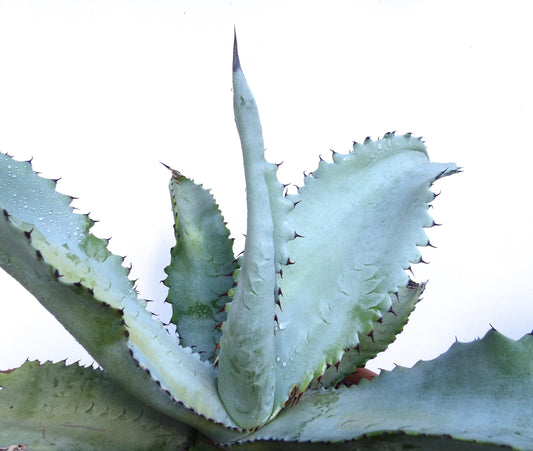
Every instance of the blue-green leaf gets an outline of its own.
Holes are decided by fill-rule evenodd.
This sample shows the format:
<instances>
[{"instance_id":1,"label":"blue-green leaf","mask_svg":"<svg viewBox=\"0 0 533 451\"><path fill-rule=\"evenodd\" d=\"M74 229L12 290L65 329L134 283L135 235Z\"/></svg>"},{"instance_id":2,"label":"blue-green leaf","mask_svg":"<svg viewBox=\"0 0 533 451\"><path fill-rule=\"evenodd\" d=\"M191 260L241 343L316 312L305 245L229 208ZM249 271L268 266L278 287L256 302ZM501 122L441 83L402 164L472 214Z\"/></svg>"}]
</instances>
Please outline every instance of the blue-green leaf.
<instances>
[{"instance_id":1,"label":"blue-green leaf","mask_svg":"<svg viewBox=\"0 0 533 451\"><path fill-rule=\"evenodd\" d=\"M346 155L334 153L332 163L321 161L317 170L305 178L305 184L293 200L299 202L287 218L300 236L287 245L292 264L283 270L281 308L278 313L279 329L276 334L277 375L276 392L276 410L282 408L287 399L303 391L314 377L322 375L326 368L340 360L346 348L354 348L359 342L358 336L370 333L374 324L392 305L391 297L408 283L407 269L421 258L417 246L427 245L428 240L423 228L432 226L433 222L427 211L429 202L435 198L429 188L436 179L459 171L455 164L430 163L422 140L407 135L399 136L390 133L376 142L367 139L364 144L355 144L353 151Z\"/></svg>"},{"instance_id":2,"label":"blue-green leaf","mask_svg":"<svg viewBox=\"0 0 533 451\"><path fill-rule=\"evenodd\" d=\"M233 74L234 112L242 148L245 171L248 216L245 249L240 261L240 269L235 294L227 315L220 346L218 384L221 399L233 420L243 428L252 429L265 423L271 415L275 391L274 337L275 294L277 285L275 231L272 211L271 192L266 178L273 170L273 165L265 161L262 131L256 103L240 67L235 40Z\"/></svg>"}]
</instances>

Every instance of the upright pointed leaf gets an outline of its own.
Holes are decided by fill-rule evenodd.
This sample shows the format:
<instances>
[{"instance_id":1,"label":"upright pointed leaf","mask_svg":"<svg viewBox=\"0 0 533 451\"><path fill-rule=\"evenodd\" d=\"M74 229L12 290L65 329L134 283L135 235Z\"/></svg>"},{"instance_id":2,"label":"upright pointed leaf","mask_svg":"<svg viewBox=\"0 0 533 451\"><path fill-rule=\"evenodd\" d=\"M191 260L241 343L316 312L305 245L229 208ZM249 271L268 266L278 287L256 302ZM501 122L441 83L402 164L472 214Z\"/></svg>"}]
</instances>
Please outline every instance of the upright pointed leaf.
<instances>
[{"instance_id":1,"label":"upright pointed leaf","mask_svg":"<svg viewBox=\"0 0 533 451\"><path fill-rule=\"evenodd\" d=\"M241 267L234 297L224 326L219 357L218 387L222 401L235 422L244 428L255 428L268 420L272 410L275 386L274 345L274 319L276 276L274 229L269 189L265 175L273 169L264 159L264 147L260 122L255 101L241 70L235 41L233 73L234 106L235 118L242 146L245 171L248 215L246 240L244 253L240 261Z\"/></svg>"},{"instance_id":2,"label":"upright pointed leaf","mask_svg":"<svg viewBox=\"0 0 533 451\"><path fill-rule=\"evenodd\" d=\"M171 263L165 270L168 276L164 283L170 288L167 299L173 306L172 322L176 325L181 344L194 349L203 360L211 358L220 340L221 332L217 325L225 320L225 313L220 311L230 299L225 295L234 283L232 273L236 268L229 232L224 223L222 215L211 194L201 186L181 175L178 171L172 170L173 175L169 185L175 219L176 246L171 250Z\"/></svg>"}]
</instances>

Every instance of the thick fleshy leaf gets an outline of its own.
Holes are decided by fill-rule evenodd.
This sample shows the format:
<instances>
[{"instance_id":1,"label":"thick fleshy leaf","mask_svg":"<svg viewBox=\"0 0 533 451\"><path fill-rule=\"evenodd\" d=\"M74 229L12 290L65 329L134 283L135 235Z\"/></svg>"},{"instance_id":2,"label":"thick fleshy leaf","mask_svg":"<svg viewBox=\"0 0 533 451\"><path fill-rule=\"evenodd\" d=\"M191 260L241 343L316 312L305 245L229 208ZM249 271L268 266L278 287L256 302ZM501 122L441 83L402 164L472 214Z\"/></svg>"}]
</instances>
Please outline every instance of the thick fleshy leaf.
<instances>
[{"instance_id":1,"label":"thick fleshy leaf","mask_svg":"<svg viewBox=\"0 0 533 451\"><path fill-rule=\"evenodd\" d=\"M284 249L286 240L280 244L279 210L283 206L281 185L275 180L275 165L265 162L262 132L256 103L241 70L235 40L233 72L234 113L242 148L245 172L247 199L247 233L244 252L240 260L240 270L233 300L228 311L220 346L218 382L220 396L226 408L236 423L245 428L250 429L262 425L271 415L274 398L275 383L274 322L280 260L280 250ZM273 183L281 186L278 191Z\"/></svg>"},{"instance_id":2,"label":"thick fleshy leaf","mask_svg":"<svg viewBox=\"0 0 533 451\"><path fill-rule=\"evenodd\" d=\"M218 398L215 381L215 372L210 364L203 362L190 349L179 346L177 337L169 334L160 323L153 319L137 296L121 258L109 253L106 247L107 242L88 233L93 223L88 217L74 213L70 204L71 198L56 192L54 182L40 177L33 172L28 162L19 162L0 153L0 207L4 212L0 219L0 265L31 292L65 327L96 360L110 376L140 399L168 415L225 437L234 436L234 432L208 422L204 417L235 427Z\"/></svg>"},{"instance_id":3,"label":"thick fleshy leaf","mask_svg":"<svg viewBox=\"0 0 533 451\"><path fill-rule=\"evenodd\" d=\"M15 370L0 372L0 448L15 444L23 444L30 450L92 450L99 451L103 449L124 450L189 450L195 431L190 428L155 411L143 403L138 401L109 378L103 371L74 365L66 366L62 363L53 364L49 362L41 365L37 362L26 362L23 366Z\"/></svg>"},{"instance_id":4,"label":"thick fleshy leaf","mask_svg":"<svg viewBox=\"0 0 533 451\"><path fill-rule=\"evenodd\" d=\"M420 362L410 369L399 367L390 372L385 371L371 381L347 388L312 390L305 393L298 404L283 411L276 419L246 439L300 441L328 441L335 442L391 434L404 434L399 440L405 446L418 443L411 436L434 436L436 447L441 437L453 438L457 442L474 442L509 446L519 449L530 449L533 442L533 336L529 334L518 341L512 340L491 329L482 340L466 343L455 343L446 353L431 361ZM461 449L452 444L449 449Z\"/></svg>"},{"instance_id":5,"label":"thick fleshy leaf","mask_svg":"<svg viewBox=\"0 0 533 451\"><path fill-rule=\"evenodd\" d=\"M435 198L429 187L439 178L459 171L454 163L441 164L430 162L422 140L407 135L399 136L390 133L376 142L367 139L364 144L354 144L354 150L347 155L333 154L333 163L321 161L317 170L305 179L305 184L294 199L298 203L288 219L300 237L288 243L288 253L293 264L284 268L281 283L281 310L278 314L279 328L276 333L277 372L275 413L282 408L288 398L302 392L314 377L320 376L328 366L340 360L346 348L357 347L359 334L366 335L371 332L373 325L392 304L391 297L408 283L407 268L421 259L417 246L428 245L428 240L423 228L432 226L433 222L427 211L429 202Z\"/></svg>"},{"instance_id":6,"label":"thick fleshy leaf","mask_svg":"<svg viewBox=\"0 0 533 451\"><path fill-rule=\"evenodd\" d=\"M171 252L171 263L166 269L167 276L165 283L169 288L167 300L173 307L172 322L176 325L181 345L193 348L204 361L214 356L214 351L220 340L221 332L217 325L225 320L225 313L221 311L230 299L225 295L234 283L232 274L236 267L229 232L218 207L209 191L185 177L175 170L171 170L173 175L170 184L170 191L175 220L174 230L177 243Z\"/></svg>"}]
</instances>

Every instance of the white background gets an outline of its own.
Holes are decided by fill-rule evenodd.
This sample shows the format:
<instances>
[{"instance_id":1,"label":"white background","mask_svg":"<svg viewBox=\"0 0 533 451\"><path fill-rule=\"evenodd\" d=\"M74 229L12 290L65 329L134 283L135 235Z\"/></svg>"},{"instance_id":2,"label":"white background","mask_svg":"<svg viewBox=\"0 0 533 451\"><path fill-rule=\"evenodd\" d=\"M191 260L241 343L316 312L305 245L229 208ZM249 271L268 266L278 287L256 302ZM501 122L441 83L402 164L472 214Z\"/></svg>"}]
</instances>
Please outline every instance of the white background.
<instances>
[{"instance_id":1,"label":"white background","mask_svg":"<svg viewBox=\"0 0 533 451\"><path fill-rule=\"evenodd\" d=\"M420 359L435 358L456 340L467 341L483 336L491 326L516 339L533 329L532 286L533 254L531 164L533 141L532 13L529 1L249 1L156 0L118 1L0 1L0 150L21 159L33 158L35 169L50 178L61 178L57 189L78 198L73 205L100 221L92 230L100 237L112 237L110 251L127 257L142 297L162 303L167 291L161 283L173 243L171 210L167 189L169 174L158 162L165 162L213 190L240 250L245 229L244 181L240 150L232 114L231 69L233 26L237 25L241 62L260 108L268 160L283 163L279 172L281 182L302 184L302 172L316 169L319 155L329 159L329 149L347 153L353 142L394 130L424 136L432 161L455 161L465 172L439 182L434 188L443 194L435 200L432 215L441 226L427 232L437 249L423 249L423 257L432 264L415 266L416 280L431 280L425 294L399 340L372 364L372 368L391 368L394 363L410 366ZM3 272L0 276L0 369L19 365L27 358L93 362L46 310Z\"/></svg>"}]
</instances>

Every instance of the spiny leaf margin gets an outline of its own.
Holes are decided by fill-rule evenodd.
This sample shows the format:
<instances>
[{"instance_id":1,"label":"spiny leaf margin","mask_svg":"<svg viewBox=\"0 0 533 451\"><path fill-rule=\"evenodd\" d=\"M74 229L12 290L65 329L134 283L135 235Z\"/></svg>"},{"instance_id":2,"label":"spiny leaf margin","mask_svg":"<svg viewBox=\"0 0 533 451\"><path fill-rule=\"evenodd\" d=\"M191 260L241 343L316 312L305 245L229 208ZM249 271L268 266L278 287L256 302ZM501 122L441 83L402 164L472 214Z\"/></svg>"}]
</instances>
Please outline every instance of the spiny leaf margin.
<instances>
[{"instance_id":1,"label":"spiny leaf margin","mask_svg":"<svg viewBox=\"0 0 533 451\"><path fill-rule=\"evenodd\" d=\"M0 266L21 283L52 313L109 374L125 388L150 405L170 416L193 425L220 440L241 435L219 400L215 382L215 371L212 365L203 362L188 348L181 347L176 336L170 335L164 328L145 308L144 302L138 299L125 267L121 265L123 259L107 251L107 242L88 233L93 223L87 216L74 213L70 203L72 198L55 191L56 182L40 177L32 169L30 162L20 162L0 153L0 207L5 212L0 219ZM93 332L99 328L106 329L114 336L109 346L99 346ZM102 308L117 312L123 317L117 327L107 328L109 317L102 313ZM75 305L84 305L78 311Z\"/></svg>"},{"instance_id":2,"label":"spiny leaf margin","mask_svg":"<svg viewBox=\"0 0 533 451\"><path fill-rule=\"evenodd\" d=\"M276 358L277 370L275 415L290 398L304 391L314 378L323 374L327 367L339 361L346 349L357 346L359 334L366 335L371 332L373 325L392 304L391 299L409 280L405 270L422 259L417 246L426 246L429 241L423 229L435 225L428 213L428 205L435 197L429 186L437 179L461 171L454 163L430 163L423 140L411 136L388 133L378 141L368 139L362 144L354 143L353 151L348 154L334 153L332 164L321 159L318 169L305 178L305 184L292 199L297 205L287 218L300 237L287 243L288 253L293 264L284 268L281 284L283 310L278 312L279 328L276 332Z\"/></svg>"},{"instance_id":3,"label":"spiny leaf margin","mask_svg":"<svg viewBox=\"0 0 533 451\"><path fill-rule=\"evenodd\" d=\"M340 361L328 368L320 378L319 383L326 388L337 384L354 373L357 368L363 368L367 362L385 350L396 338L403 329L420 298L425 288L425 283L420 284L410 281L409 285L399 289L397 295L393 296L392 306L387 311L382 311L380 319L374 322L371 332L365 335L360 333L358 343L355 348L346 349Z\"/></svg>"}]
</instances>

